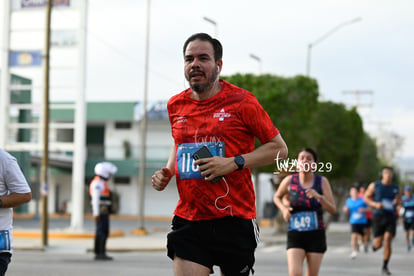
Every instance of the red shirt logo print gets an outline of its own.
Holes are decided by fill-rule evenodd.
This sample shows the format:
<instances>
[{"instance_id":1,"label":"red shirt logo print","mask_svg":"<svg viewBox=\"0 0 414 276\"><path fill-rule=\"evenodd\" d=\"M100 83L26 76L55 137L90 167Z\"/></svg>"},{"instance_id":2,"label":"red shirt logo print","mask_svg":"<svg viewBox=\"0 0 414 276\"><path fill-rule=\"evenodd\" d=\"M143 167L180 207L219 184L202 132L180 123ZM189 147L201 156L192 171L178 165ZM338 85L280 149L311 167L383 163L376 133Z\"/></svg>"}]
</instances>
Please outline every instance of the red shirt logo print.
<instances>
[{"instance_id":1,"label":"red shirt logo print","mask_svg":"<svg viewBox=\"0 0 414 276\"><path fill-rule=\"evenodd\" d=\"M225 112L224 108L223 108L219 111L221 112L218 112L214 113L213 118L218 118L219 121L224 121L224 118L228 118L231 117L231 114Z\"/></svg>"}]
</instances>

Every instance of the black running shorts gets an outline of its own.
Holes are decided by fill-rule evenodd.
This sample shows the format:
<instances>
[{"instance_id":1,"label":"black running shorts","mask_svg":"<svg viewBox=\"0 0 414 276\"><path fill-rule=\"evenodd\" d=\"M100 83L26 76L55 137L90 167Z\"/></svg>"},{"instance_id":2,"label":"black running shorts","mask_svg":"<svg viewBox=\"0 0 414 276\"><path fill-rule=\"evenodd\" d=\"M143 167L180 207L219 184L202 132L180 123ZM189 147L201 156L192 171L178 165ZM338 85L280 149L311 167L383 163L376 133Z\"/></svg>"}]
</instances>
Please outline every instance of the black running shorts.
<instances>
[{"instance_id":1,"label":"black running shorts","mask_svg":"<svg viewBox=\"0 0 414 276\"><path fill-rule=\"evenodd\" d=\"M366 227L366 224L351 224L351 233L356 233L362 235L364 235L364 231Z\"/></svg>"},{"instance_id":2,"label":"black running shorts","mask_svg":"<svg viewBox=\"0 0 414 276\"><path fill-rule=\"evenodd\" d=\"M372 220L373 219L369 218L368 217L367 222L365 225L365 228L371 228L372 226Z\"/></svg>"},{"instance_id":3,"label":"black running shorts","mask_svg":"<svg viewBox=\"0 0 414 276\"><path fill-rule=\"evenodd\" d=\"M375 214L373 217L373 234L374 238L377 237L384 235L385 231L391 233L393 237L395 237L396 231L396 216L393 214Z\"/></svg>"},{"instance_id":4,"label":"black running shorts","mask_svg":"<svg viewBox=\"0 0 414 276\"><path fill-rule=\"evenodd\" d=\"M405 220L404 219L403 225L404 229L406 232L410 230L413 230L414 232L414 221L409 222Z\"/></svg>"},{"instance_id":5,"label":"black running shorts","mask_svg":"<svg viewBox=\"0 0 414 276\"><path fill-rule=\"evenodd\" d=\"M172 259L176 256L200 264L209 268L213 274L213 265L219 266L224 275L228 276L245 275L250 275L250 271L253 271L253 267L255 260L254 253L257 246L259 232L256 220L233 217L227 217L218 219L197 221L189 221L175 215L172 221L172 229L167 236L167 240L168 256Z\"/></svg>"},{"instance_id":6,"label":"black running shorts","mask_svg":"<svg viewBox=\"0 0 414 276\"><path fill-rule=\"evenodd\" d=\"M316 230L312 231L288 231L287 238L287 249L294 248L304 249L306 253L324 253L327 249L325 230Z\"/></svg>"}]
</instances>

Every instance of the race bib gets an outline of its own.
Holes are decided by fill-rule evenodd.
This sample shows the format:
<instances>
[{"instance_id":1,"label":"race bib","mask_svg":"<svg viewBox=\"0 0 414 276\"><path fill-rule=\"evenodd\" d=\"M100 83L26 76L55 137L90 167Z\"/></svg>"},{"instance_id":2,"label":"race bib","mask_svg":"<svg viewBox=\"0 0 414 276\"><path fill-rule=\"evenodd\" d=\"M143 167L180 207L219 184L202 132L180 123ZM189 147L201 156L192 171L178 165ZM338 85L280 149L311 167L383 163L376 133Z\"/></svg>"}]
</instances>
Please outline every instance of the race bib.
<instances>
[{"instance_id":1,"label":"race bib","mask_svg":"<svg viewBox=\"0 0 414 276\"><path fill-rule=\"evenodd\" d=\"M359 220L362 218L363 218L363 214L358 212L354 212L356 213L352 213L352 220L358 221Z\"/></svg>"},{"instance_id":2,"label":"race bib","mask_svg":"<svg viewBox=\"0 0 414 276\"><path fill-rule=\"evenodd\" d=\"M1 230L0 233L0 250L11 250L10 233L8 230Z\"/></svg>"},{"instance_id":3,"label":"race bib","mask_svg":"<svg viewBox=\"0 0 414 276\"><path fill-rule=\"evenodd\" d=\"M185 143L178 145L177 150L177 166L180 179L205 179L198 170L198 166L193 165L194 161L193 154L195 152L203 146L205 146L209 149L210 153L214 156L219 156L224 157L224 142L211 142L207 143Z\"/></svg>"},{"instance_id":4,"label":"race bib","mask_svg":"<svg viewBox=\"0 0 414 276\"><path fill-rule=\"evenodd\" d=\"M302 212L298 212L293 214L290 220L290 228L291 230L302 231L308 231L317 230L318 228L318 222L317 213L314 211L304 211Z\"/></svg>"},{"instance_id":5,"label":"race bib","mask_svg":"<svg viewBox=\"0 0 414 276\"><path fill-rule=\"evenodd\" d=\"M407 210L405 213L405 218L413 218L414 216L414 210Z\"/></svg>"},{"instance_id":6,"label":"race bib","mask_svg":"<svg viewBox=\"0 0 414 276\"><path fill-rule=\"evenodd\" d=\"M390 212L394 211L394 207L393 203L391 199L382 199L381 204L382 202L383 208L386 211L392 211Z\"/></svg>"}]
</instances>

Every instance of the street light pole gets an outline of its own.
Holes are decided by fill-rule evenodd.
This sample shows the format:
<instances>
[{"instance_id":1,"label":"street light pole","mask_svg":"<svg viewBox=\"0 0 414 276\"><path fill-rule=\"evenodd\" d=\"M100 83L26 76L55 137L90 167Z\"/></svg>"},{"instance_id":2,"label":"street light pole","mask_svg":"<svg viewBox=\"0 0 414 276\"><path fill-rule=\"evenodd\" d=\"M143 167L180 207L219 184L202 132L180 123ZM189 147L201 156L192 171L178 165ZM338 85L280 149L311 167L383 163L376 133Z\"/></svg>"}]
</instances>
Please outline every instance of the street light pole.
<instances>
[{"instance_id":1,"label":"street light pole","mask_svg":"<svg viewBox=\"0 0 414 276\"><path fill-rule=\"evenodd\" d=\"M253 59L257 61L259 65L259 75L261 75L262 70L261 66L262 68L262 63L260 58L257 56L253 54L248 55Z\"/></svg>"},{"instance_id":2,"label":"street light pole","mask_svg":"<svg viewBox=\"0 0 414 276\"><path fill-rule=\"evenodd\" d=\"M145 182L146 160L146 149L147 127L147 105L148 83L149 59L149 51L150 29L150 4L151 0L147 0L147 14L146 31L145 54L144 84L143 107L143 115L141 121L141 144L140 151L139 174L138 184L139 188L139 227L137 231L138 234L143 235L147 234L144 224L145 218L145 214L144 210L145 206L144 202L145 198Z\"/></svg>"},{"instance_id":3,"label":"street light pole","mask_svg":"<svg viewBox=\"0 0 414 276\"><path fill-rule=\"evenodd\" d=\"M346 21L339 24L335 27L320 37L319 39L315 40L315 42L308 44L307 54L307 58L306 75L309 76L310 76L311 56L311 54L312 48L326 39L334 33L338 31L340 29L348 25L361 21L363 19L360 17L358 17L351 20Z\"/></svg>"},{"instance_id":4,"label":"street light pole","mask_svg":"<svg viewBox=\"0 0 414 276\"><path fill-rule=\"evenodd\" d=\"M44 84L43 107L43 145L41 165L41 206L42 210L41 223L41 241L42 247L46 247L48 243L48 184L49 150L49 104L50 98L49 94L50 66L49 60L50 50L50 34L52 5L52 1L48 1L46 8L46 24L45 31L44 62Z\"/></svg>"},{"instance_id":5,"label":"street light pole","mask_svg":"<svg viewBox=\"0 0 414 276\"><path fill-rule=\"evenodd\" d=\"M203 19L213 25L215 30L214 34L215 38L218 38L218 26L217 22L207 17L203 17Z\"/></svg>"},{"instance_id":6,"label":"street light pole","mask_svg":"<svg viewBox=\"0 0 414 276\"><path fill-rule=\"evenodd\" d=\"M260 192L259 177L259 173L258 168L254 168L253 167L252 172L254 176L254 185L256 197L256 211L258 215L259 218L261 218L261 201ZM253 59L258 62L259 68L258 73L259 77L261 74L262 68L261 70L262 65L261 58L251 53L249 56Z\"/></svg>"}]
</instances>

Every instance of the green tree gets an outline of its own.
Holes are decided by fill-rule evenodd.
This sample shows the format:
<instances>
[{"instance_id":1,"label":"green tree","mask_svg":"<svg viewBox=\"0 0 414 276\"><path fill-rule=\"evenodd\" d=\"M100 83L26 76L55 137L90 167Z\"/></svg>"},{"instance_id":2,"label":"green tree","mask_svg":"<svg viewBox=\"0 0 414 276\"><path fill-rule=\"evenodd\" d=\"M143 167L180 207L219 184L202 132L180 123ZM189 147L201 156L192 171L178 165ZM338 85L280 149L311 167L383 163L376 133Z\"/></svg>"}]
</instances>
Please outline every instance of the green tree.
<instances>
[{"instance_id":1,"label":"green tree","mask_svg":"<svg viewBox=\"0 0 414 276\"><path fill-rule=\"evenodd\" d=\"M343 206L344 200L348 194L348 187L355 182L354 177L356 168L360 159L364 137L362 121L356 109L347 109L341 104L330 102L319 102L317 110L312 119L314 126L309 130L309 145L314 148L318 152L319 160L318 166L320 173L328 177L330 182L337 207ZM340 207L336 216L327 216L327 224L332 219L337 219L339 215ZM332 164L332 169L330 172L326 171L328 163Z\"/></svg>"},{"instance_id":2,"label":"green tree","mask_svg":"<svg viewBox=\"0 0 414 276\"><path fill-rule=\"evenodd\" d=\"M263 75L257 76L249 74L237 74L223 78L240 87L251 91L257 98L281 133L289 148L289 159L297 158L298 150L304 147L311 147L317 151L320 163L318 165L319 173L327 176L331 183L337 206L343 206L342 200L348 193L348 187L355 182L364 178L368 179L374 175L378 168L378 162L375 143L364 133L361 119L356 109L347 109L344 105L331 102L318 102L318 85L316 80L302 76L288 78L271 75ZM275 164L259 170L269 172L275 171ZM332 166L329 172L328 161ZM259 171L255 169L256 177Z\"/></svg>"},{"instance_id":3,"label":"green tree","mask_svg":"<svg viewBox=\"0 0 414 276\"><path fill-rule=\"evenodd\" d=\"M317 106L318 90L318 86L315 80L302 76L298 76L290 78L280 77L268 74L256 76L251 74L242 75L241 73L223 78L226 80L253 93L269 115L275 125L280 131L282 136L288 145L290 158L296 158L297 150L307 144L308 136L303 130L310 128L313 123L309 120ZM275 169L275 165L260 168L261 171L273 172Z\"/></svg>"},{"instance_id":4,"label":"green tree","mask_svg":"<svg viewBox=\"0 0 414 276\"><path fill-rule=\"evenodd\" d=\"M374 139L370 137L367 133L364 133L363 145L361 154L356 168L355 177L355 181L361 184L365 184L369 183L378 178L381 165L379 160L377 156L377 148Z\"/></svg>"},{"instance_id":5,"label":"green tree","mask_svg":"<svg viewBox=\"0 0 414 276\"><path fill-rule=\"evenodd\" d=\"M318 152L320 162L324 163L328 162L332 163L332 170L327 174L331 179L352 178L359 160L361 152L364 135L362 121L356 109L347 110L342 104L330 102L320 102L312 120L313 124L312 128L308 130L309 144L312 147Z\"/></svg>"}]
</instances>

